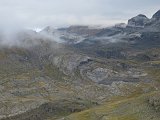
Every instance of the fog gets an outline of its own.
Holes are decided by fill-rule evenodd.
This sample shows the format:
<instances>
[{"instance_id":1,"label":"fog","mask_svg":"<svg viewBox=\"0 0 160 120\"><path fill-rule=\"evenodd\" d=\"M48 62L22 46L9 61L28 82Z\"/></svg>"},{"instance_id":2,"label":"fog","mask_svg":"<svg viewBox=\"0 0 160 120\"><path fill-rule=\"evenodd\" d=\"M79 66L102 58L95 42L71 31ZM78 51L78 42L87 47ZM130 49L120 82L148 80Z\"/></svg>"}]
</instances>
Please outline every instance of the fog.
<instances>
[{"instance_id":1,"label":"fog","mask_svg":"<svg viewBox=\"0 0 160 120\"><path fill-rule=\"evenodd\" d=\"M25 29L33 29L39 31L47 26L53 26L54 28L67 26L72 25L99 25L110 26L116 23L127 22L128 19L136 15L141 13L146 15L149 17L159 9L160 1L158 0L144 0L139 1L139 0L102 0L0 0L0 37L1 45L6 44L13 45L18 43L18 39L16 34ZM61 42L58 35L54 38L59 42ZM49 38L52 36L47 36L47 40Z\"/></svg>"}]
</instances>

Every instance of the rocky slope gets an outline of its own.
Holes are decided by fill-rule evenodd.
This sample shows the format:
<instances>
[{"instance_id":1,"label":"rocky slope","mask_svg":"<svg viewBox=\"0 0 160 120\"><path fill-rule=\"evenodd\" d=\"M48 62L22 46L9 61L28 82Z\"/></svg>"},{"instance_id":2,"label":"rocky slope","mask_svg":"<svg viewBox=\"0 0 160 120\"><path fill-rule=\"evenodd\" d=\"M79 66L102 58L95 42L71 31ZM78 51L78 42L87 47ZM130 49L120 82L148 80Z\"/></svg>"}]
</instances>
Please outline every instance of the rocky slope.
<instances>
[{"instance_id":1,"label":"rocky slope","mask_svg":"<svg viewBox=\"0 0 160 120\"><path fill-rule=\"evenodd\" d=\"M149 21L149 20L145 15L139 14L139 15L135 17L130 19L129 21L128 19L128 27L144 27Z\"/></svg>"},{"instance_id":2,"label":"rocky slope","mask_svg":"<svg viewBox=\"0 0 160 120\"><path fill-rule=\"evenodd\" d=\"M118 25L108 28L99 28L84 26L72 26L68 28L53 29L52 27L48 27L39 33L28 31L21 32L16 35L17 43L9 46L2 44L0 46L0 113L0 119L5 120L65 120L115 120L128 120L131 118L135 120L151 119L158 120L159 116L159 97L158 97L160 77L160 48L159 11L150 19L143 15L139 15L129 20L128 25ZM1 37L1 41L5 41L3 37ZM143 110L145 112L138 113Z\"/></svg>"}]
</instances>

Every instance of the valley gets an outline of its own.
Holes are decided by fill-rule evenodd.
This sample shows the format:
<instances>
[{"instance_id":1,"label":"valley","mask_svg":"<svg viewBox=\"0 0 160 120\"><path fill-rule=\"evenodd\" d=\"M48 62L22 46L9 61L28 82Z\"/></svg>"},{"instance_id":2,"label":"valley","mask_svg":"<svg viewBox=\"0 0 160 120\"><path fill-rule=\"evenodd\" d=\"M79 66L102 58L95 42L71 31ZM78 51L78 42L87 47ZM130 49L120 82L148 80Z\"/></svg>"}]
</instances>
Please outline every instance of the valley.
<instances>
[{"instance_id":1,"label":"valley","mask_svg":"<svg viewBox=\"0 0 160 120\"><path fill-rule=\"evenodd\" d=\"M122 24L111 27L104 28L100 28L85 26L72 26L64 28L55 29L49 26L39 32L29 31L20 32L16 37L19 41L8 46L3 44L0 45L0 120L145 120L159 120L160 116L160 96L159 98L160 85L160 9L150 19L143 15L139 15L129 20L127 25ZM0 41L5 40L1 36Z\"/></svg>"}]
</instances>

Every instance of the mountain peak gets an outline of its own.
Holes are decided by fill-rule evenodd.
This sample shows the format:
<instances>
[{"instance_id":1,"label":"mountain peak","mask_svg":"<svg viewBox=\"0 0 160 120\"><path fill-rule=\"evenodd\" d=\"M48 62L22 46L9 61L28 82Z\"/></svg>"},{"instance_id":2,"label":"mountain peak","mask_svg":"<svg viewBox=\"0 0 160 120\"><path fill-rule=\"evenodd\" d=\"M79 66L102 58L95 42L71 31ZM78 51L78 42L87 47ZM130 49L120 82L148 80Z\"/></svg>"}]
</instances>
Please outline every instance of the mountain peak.
<instances>
[{"instance_id":1,"label":"mountain peak","mask_svg":"<svg viewBox=\"0 0 160 120\"><path fill-rule=\"evenodd\" d=\"M160 20L160 10L158 10L153 16L152 18L158 20Z\"/></svg>"},{"instance_id":2,"label":"mountain peak","mask_svg":"<svg viewBox=\"0 0 160 120\"><path fill-rule=\"evenodd\" d=\"M142 17L147 18L146 15L140 14L136 16L138 17Z\"/></svg>"},{"instance_id":3,"label":"mountain peak","mask_svg":"<svg viewBox=\"0 0 160 120\"><path fill-rule=\"evenodd\" d=\"M138 15L128 20L128 26L133 27L144 27L145 25L149 20L145 15L141 14Z\"/></svg>"}]
</instances>

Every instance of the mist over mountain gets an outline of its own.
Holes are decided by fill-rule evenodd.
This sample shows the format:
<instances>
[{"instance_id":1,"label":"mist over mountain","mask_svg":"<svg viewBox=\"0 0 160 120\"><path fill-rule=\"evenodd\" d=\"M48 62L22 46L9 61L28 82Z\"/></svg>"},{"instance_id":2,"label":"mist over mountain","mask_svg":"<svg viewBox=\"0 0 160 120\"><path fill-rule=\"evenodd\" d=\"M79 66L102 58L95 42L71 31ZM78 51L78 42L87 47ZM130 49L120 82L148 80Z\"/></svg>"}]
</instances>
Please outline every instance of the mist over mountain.
<instances>
[{"instance_id":1,"label":"mist over mountain","mask_svg":"<svg viewBox=\"0 0 160 120\"><path fill-rule=\"evenodd\" d=\"M130 18L127 23L117 23L106 27L105 21L101 19L100 22L97 17L91 21L82 20L82 24L75 25L76 21L67 21L73 23L71 26L65 27L61 27L55 28L54 23L45 27L44 29L27 29L19 24L12 25L10 24L1 26L0 31L0 120L145 120L159 120L160 116L160 45L160 9L150 18L140 13L134 17ZM103 4L107 2L102 0L101 3L94 0L92 5L82 0L77 3L87 3L82 7L88 10L90 5L92 10L97 7L97 4ZM47 0L48 4L41 1L37 5L45 8L52 9L49 0ZM96 20L104 25L93 24L86 25L86 23L95 22ZM31 1L25 3L30 5L34 16L37 10L33 11L32 9ZM152 5L153 2L147 1L146 6ZM124 6L118 0L116 5L120 4L120 8ZM17 10L21 9L23 13L25 10L20 7L16 7ZM62 8L63 11L72 12L70 10ZM3 4L8 4L8 2L3 1ZM43 9L41 14L46 14ZM17 0L11 4L14 6ZM44 23L42 26L47 23L40 22L36 24ZM33 0L36 4L39 1ZM137 6L142 5L141 1ZM73 6L70 8L79 7L77 6ZM77 9L76 13L80 13ZM84 13L87 15L92 13ZM29 19L24 16L27 21ZM126 4L129 2L125 0Z\"/></svg>"}]
</instances>

